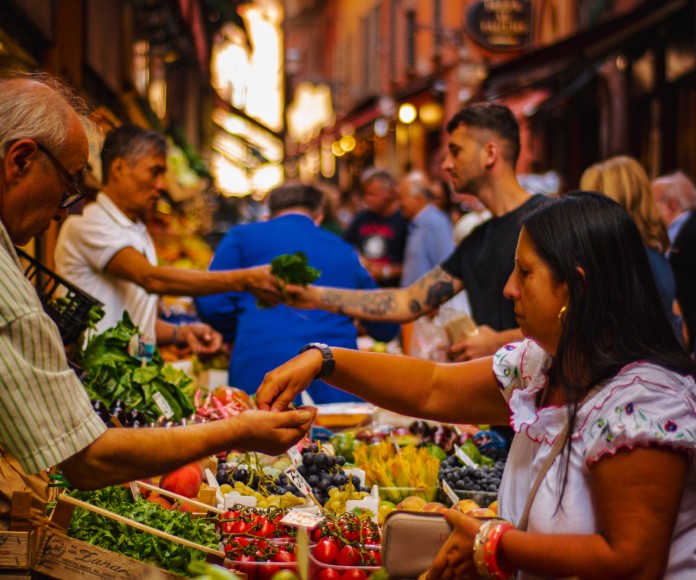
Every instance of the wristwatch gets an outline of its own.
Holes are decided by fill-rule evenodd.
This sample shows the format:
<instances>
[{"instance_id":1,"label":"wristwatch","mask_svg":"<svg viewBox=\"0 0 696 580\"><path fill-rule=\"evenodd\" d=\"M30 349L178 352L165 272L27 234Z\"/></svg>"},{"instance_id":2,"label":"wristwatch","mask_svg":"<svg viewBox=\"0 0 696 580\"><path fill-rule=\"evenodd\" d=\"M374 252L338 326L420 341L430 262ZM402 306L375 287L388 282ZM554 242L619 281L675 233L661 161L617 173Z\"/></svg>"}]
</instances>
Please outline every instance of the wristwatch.
<instances>
[{"instance_id":1,"label":"wristwatch","mask_svg":"<svg viewBox=\"0 0 696 580\"><path fill-rule=\"evenodd\" d=\"M311 349L316 349L321 352L323 360L321 370L314 378L316 380L330 377L334 370L335 366L335 360L333 357L332 351L328 345L324 343L314 342L307 344L300 349L299 354Z\"/></svg>"}]
</instances>

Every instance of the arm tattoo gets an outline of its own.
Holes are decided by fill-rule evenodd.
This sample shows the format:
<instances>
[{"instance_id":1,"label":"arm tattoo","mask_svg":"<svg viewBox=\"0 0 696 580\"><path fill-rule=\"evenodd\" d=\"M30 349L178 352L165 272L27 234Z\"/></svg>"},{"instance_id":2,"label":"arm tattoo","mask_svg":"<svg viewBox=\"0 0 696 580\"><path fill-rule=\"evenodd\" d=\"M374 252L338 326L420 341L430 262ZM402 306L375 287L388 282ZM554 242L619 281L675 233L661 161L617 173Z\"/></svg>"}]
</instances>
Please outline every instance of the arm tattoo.
<instances>
[{"instance_id":1,"label":"arm tattoo","mask_svg":"<svg viewBox=\"0 0 696 580\"><path fill-rule=\"evenodd\" d=\"M420 303L417 299L411 299L408 304L409 310L412 314L418 314L422 312L422 307Z\"/></svg>"},{"instance_id":2,"label":"arm tattoo","mask_svg":"<svg viewBox=\"0 0 696 580\"><path fill-rule=\"evenodd\" d=\"M358 318L363 317L388 317L388 315L395 312L396 306L396 301L393 292L388 290L367 291L363 292L334 290L323 290L321 297L321 302L331 310L340 314Z\"/></svg>"},{"instance_id":3,"label":"arm tattoo","mask_svg":"<svg viewBox=\"0 0 696 580\"><path fill-rule=\"evenodd\" d=\"M429 308L436 308L454 295L452 282L442 281L437 281L428 287L427 294L425 301L425 305Z\"/></svg>"}]
</instances>

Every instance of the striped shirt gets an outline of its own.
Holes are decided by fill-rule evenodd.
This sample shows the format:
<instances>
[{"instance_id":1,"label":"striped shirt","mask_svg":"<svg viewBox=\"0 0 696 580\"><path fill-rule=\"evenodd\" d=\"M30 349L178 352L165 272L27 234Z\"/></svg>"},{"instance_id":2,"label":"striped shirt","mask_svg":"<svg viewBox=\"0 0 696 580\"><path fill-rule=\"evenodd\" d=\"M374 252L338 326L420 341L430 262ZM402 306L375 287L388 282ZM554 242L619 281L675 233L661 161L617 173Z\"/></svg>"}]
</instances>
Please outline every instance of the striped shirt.
<instances>
[{"instance_id":1,"label":"striped shirt","mask_svg":"<svg viewBox=\"0 0 696 580\"><path fill-rule=\"evenodd\" d=\"M35 289L23 274L22 268L6 229L0 222L0 446L15 457L27 473L35 473L61 462L83 449L103 433L106 427L92 408L87 393L75 374L68 366L62 342L56 325L44 312Z\"/></svg>"}]
</instances>

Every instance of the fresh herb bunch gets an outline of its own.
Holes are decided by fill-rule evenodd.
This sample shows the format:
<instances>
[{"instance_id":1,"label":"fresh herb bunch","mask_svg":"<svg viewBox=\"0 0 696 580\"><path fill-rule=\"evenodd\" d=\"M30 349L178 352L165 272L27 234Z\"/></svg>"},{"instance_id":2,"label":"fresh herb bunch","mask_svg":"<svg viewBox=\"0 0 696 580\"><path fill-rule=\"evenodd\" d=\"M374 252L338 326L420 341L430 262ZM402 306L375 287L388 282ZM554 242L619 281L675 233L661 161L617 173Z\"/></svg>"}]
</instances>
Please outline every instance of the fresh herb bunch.
<instances>
[{"instance_id":1,"label":"fresh herb bunch","mask_svg":"<svg viewBox=\"0 0 696 580\"><path fill-rule=\"evenodd\" d=\"M299 251L294 254L285 254L278 256L271 261L271 272L278 280L284 295L287 297L285 293L285 284L291 284L301 285L305 286L312 283L321 275L321 271L308 265L308 258L303 252ZM256 305L260 308L268 308L267 304L259 300Z\"/></svg>"},{"instance_id":2,"label":"fresh herb bunch","mask_svg":"<svg viewBox=\"0 0 696 580\"><path fill-rule=\"evenodd\" d=\"M118 400L123 401L124 411L140 410L148 421L156 421L162 413L155 401L155 394L159 393L169 405L174 413L170 420L176 421L190 416L195 412L193 386L193 381L184 372L164 363L159 349L155 348L152 360L144 368L140 360L130 356L128 352L128 344L132 337L140 332L133 323L126 311L117 325L92 338L75 363L87 373L84 385L91 399L102 401L107 409L111 409Z\"/></svg>"},{"instance_id":3,"label":"fresh herb bunch","mask_svg":"<svg viewBox=\"0 0 696 580\"><path fill-rule=\"evenodd\" d=\"M191 561L205 560L204 553L168 541L138 530L116 520L90 512L81 508L75 508L68 530L68 536L143 562L151 563L161 568L183 576L191 576L188 568ZM71 491L71 496L154 528L210 548L216 549L218 545L218 537L215 531L215 523L203 518L192 518L190 513L167 510L158 504L142 499L134 500L128 487L114 486L91 492Z\"/></svg>"}]
</instances>

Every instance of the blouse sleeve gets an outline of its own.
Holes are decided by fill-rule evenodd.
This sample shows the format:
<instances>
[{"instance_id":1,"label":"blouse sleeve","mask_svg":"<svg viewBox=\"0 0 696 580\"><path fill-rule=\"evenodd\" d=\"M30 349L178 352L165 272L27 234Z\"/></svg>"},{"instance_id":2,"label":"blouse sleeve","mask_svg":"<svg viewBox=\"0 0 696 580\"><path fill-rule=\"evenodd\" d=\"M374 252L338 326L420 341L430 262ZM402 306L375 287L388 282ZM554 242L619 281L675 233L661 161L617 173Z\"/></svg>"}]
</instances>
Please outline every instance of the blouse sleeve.
<instances>
[{"instance_id":1,"label":"blouse sleeve","mask_svg":"<svg viewBox=\"0 0 696 580\"><path fill-rule=\"evenodd\" d=\"M493 371L499 384L503 396L508 403L515 389L531 389L535 390L543 387L545 381L549 358L547 354L533 341L526 339L520 342L507 344L496 352L493 361Z\"/></svg>"},{"instance_id":2,"label":"blouse sleeve","mask_svg":"<svg viewBox=\"0 0 696 580\"><path fill-rule=\"evenodd\" d=\"M582 434L585 460L588 466L594 463L607 454L612 455L622 448L632 449L638 447L664 446L683 451L694 461L694 449L696 441L696 404L685 383L690 382L693 389L693 382L668 371L654 367L653 373L647 377L633 377L628 384L609 384L609 393L600 393L591 403L591 408L585 420L585 426L580 430Z\"/></svg>"}]
</instances>

